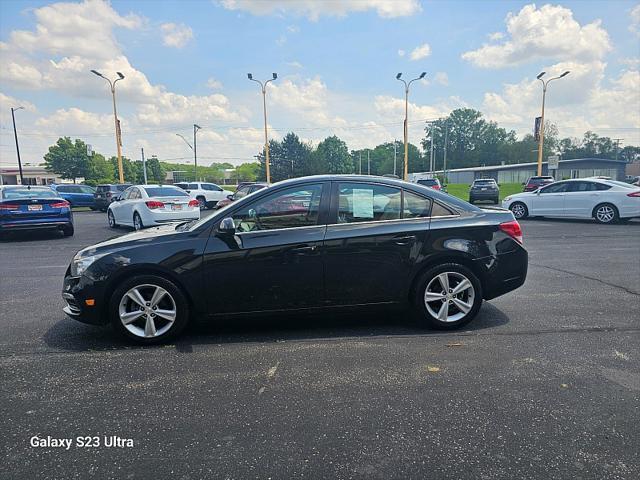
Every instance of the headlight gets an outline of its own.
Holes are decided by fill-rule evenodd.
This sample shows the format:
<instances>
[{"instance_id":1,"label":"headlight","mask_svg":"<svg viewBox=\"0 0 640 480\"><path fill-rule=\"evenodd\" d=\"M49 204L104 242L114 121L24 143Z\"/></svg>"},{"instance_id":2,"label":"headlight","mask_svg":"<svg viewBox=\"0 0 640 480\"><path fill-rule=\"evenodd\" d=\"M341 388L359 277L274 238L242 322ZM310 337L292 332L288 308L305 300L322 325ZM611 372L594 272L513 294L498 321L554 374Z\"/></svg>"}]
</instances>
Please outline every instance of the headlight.
<instances>
[{"instance_id":1,"label":"headlight","mask_svg":"<svg viewBox=\"0 0 640 480\"><path fill-rule=\"evenodd\" d=\"M106 255L105 253L81 257L76 256L72 261L71 266L71 275L75 277L81 276L86 270L89 266L100 258Z\"/></svg>"}]
</instances>

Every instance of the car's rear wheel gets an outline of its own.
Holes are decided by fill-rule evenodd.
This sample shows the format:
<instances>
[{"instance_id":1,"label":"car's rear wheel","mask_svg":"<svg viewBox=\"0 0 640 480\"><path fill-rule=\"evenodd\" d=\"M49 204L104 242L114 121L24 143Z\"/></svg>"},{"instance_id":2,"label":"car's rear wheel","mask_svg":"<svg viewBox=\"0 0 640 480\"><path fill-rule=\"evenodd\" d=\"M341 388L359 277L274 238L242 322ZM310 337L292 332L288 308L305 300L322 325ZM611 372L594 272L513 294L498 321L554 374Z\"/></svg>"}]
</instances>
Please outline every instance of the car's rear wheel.
<instances>
[{"instance_id":1,"label":"car's rear wheel","mask_svg":"<svg viewBox=\"0 0 640 480\"><path fill-rule=\"evenodd\" d=\"M112 228L116 228L118 226L115 220L115 218L113 212L110 210L108 210L107 214L109 226Z\"/></svg>"},{"instance_id":2,"label":"car's rear wheel","mask_svg":"<svg viewBox=\"0 0 640 480\"><path fill-rule=\"evenodd\" d=\"M133 224L134 228L136 231L140 230L145 227L144 226L142 220L140 216L136 211L133 216Z\"/></svg>"},{"instance_id":3,"label":"car's rear wheel","mask_svg":"<svg viewBox=\"0 0 640 480\"><path fill-rule=\"evenodd\" d=\"M140 275L123 282L114 292L109 305L112 324L118 333L133 341L143 344L153 344L163 342L178 335L188 323L189 313L188 303L185 296L177 286L170 281L155 275Z\"/></svg>"},{"instance_id":4,"label":"car's rear wheel","mask_svg":"<svg viewBox=\"0 0 640 480\"><path fill-rule=\"evenodd\" d=\"M593 216L598 223L607 224L615 223L619 219L619 214L617 208L613 205L609 203L603 203L595 207L593 211Z\"/></svg>"},{"instance_id":5,"label":"car's rear wheel","mask_svg":"<svg viewBox=\"0 0 640 480\"><path fill-rule=\"evenodd\" d=\"M62 228L63 235L66 237L69 237L74 235L74 226L72 225L67 225Z\"/></svg>"},{"instance_id":6,"label":"car's rear wheel","mask_svg":"<svg viewBox=\"0 0 640 480\"><path fill-rule=\"evenodd\" d=\"M414 298L414 307L419 323L438 329L452 329L460 327L471 321L476 315L482 303L482 289L479 279L470 269L462 265L454 263L449 263L434 267L423 273L417 283L417 287Z\"/></svg>"},{"instance_id":7,"label":"car's rear wheel","mask_svg":"<svg viewBox=\"0 0 640 480\"><path fill-rule=\"evenodd\" d=\"M527 206L524 203L520 202L513 202L515 203L511 204L509 208L513 214L516 219L518 220L527 218L529 214Z\"/></svg>"}]
</instances>

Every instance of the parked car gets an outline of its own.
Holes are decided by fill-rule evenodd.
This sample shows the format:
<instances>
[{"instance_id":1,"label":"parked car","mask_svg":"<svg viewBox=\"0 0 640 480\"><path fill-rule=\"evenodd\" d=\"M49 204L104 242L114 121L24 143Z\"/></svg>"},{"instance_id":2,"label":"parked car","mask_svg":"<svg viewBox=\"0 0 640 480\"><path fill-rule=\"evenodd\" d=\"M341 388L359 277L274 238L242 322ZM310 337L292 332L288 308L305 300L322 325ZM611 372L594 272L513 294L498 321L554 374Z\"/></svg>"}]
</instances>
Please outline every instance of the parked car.
<instances>
[{"instance_id":1,"label":"parked car","mask_svg":"<svg viewBox=\"0 0 640 480\"><path fill-rule=\"evenodd\" d=\"M67 303L64 311L75 320L95 324L111 323L123 336L140 343L158 343L177 335L190 320L205 321L236 314L347 308L368 305L410 306L420 323L444 330L463 326L475 317L482 303L519 287L526 279L528 254L522 245L522 231L509 210L483 210L451 196L417 184L379 177L347 175L327 175L284 180L243 198L208 217L197 221L138 232L85 248L76 254L66 272L62 294Z\"/></svg>"},{"instance_id":2,"label":"parked car","mask_svg":"<svg viewBox=\"0 0 640 480\"><path fill-rule=\"evenodd\" d=\"M426 186L435 190L441 190L442 188L440 181L436 178L422 178L424 179L419 179L415 182L420 185Z\"/></svg>"},{"instance_id":3,"label":"parked car","mask_svg":"<svg viewBox=\"0 0 640 480\"><path fill-rule=\"evenodd\" d=\"M215 208L218 202L227 198L227 196L233 194L233 191L225 190L216 184L203 182L192 182L188 183L177 183L176 186L186 191L199 202L201 209L210 208Z\"/></svg>"},{"instance_id":4,"label":"parked car","mask_svg":"<svg viewBox=\"0 0 640 480\"><path fill-rule=\"evenodd\" d=\"M527 192L510 195L503 200L502 206L511 210L517 220L532 216L566 217L579 218L592 218L601 223L614 223L619 220L626 220L633 217L640 217L640 188L623 182L591 178L567 180L553 183L533 192Z\"/></svg>"},{"instance_id":5,"label":"parked car","mask_svg":"<svg viewBox=\"0 0 640 480\"><path fill-rule=\"evenodd\" d=\"M267 187L269 185L267 183L257 182L246 182L239 185L235 192L217 203L216 208L222 208L254 192L262 189Z\"/></svg>"},{"instance_id":6,"label":"parked car","mask_svg":"<svg viewBox=\"0 0 640 480\"><path fill-rule=\"evenodd\" d=\"M21 230L54 229L62 231L65 236L72 236L74 232L73 216L69 202L65 200L49 187L27 186L0 186L0 233Z\"/></svg>"},{"instance_id":7,"label":"parked car","mask_svg":"<svg viewBox=\"0 0 640 480\"><path fill-rule=\"evenodd\" d=\"M96 208L94 196L95 192L95 188L87 185L73 184L53 184L49 186L62 198L69 202L72 207L88 206L95 211Z\"/></svg>"},{"instance_id":8,"label":"parked car","mask_svg":"<svg viewBox=\"0 0 640 480\"><path fill-rule=\"evenodd\" d=\"M476 179L470 187L469 194L469 202L472 204L477 201L485 201L489 200L493 203L499 203L499 187L495 180L491 178L492 179Z\"/></svg>"},{"instance_id":9,"label":"parked car","mask_svg":"<svg viewBox=\"0 0 640 480\"><path fill-rule=\"evenodd\" d=\"M155 225L190 220L196 220L200 218L199 202L182 189L171 185L135 185L130 187L117 197L109 206L107 212L109 226L114 228L120 225L132 226L136 230Z\"/></svg>"},{"instance_id":10,"label":"parked car","mask_svg":"<svg viewBox=\"0 0 640 480\"><path fill-rule=\"evenodd\" d=\"M106 212L109 205L118 195L131 186L131 184L105 184L96 186L96 191L94 194L94 200L96 209Z\"/></svg>"},{"instance_id":11,"label":"parked car","mask_svg":"<svg viewBox=\"0 0 640 480\"><path fill-rule=\"evenodd\" d=\"M524 189L523 187L523 192L529 192L534 191L541 187L549 184L554 182L555 180L553 176L532 176L526 181L528 182L523 183Z\"/></svg>"}]
</instances>

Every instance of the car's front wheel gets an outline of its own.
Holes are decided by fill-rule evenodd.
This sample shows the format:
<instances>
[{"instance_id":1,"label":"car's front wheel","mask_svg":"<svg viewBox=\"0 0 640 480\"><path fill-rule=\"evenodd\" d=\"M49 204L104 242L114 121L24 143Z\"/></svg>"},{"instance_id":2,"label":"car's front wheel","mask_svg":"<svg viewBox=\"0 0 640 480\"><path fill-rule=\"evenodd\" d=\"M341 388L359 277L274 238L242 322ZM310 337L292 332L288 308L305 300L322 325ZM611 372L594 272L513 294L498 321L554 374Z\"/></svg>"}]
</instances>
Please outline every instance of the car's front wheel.
<instances>
[{"instance_id":1,"label":"car's front wheel","mask_svg":"<svg viewBox=\"0 0 640 480\"><path fill-rule=\"evenodd\" d=\"M185 296L177 286L170 281L155 275L140 275L123 282L113 293L109 307L112 325L122 335L129 339L142 344L154 344L163 342L178 335L188 323L189 313L188 303Z\"/></svg>"},{"instance_id":2,"label":"car's front wheel","mask_svg":"<svg viewBox=\"0 0 640 480\"><path fill-rule=\"evenodd\" d=\"M517 220L524 219L529 215L527 207L524 203L520 202L513 202L515 203L511 204L509 208Z\"/></svg>"},{"instance_id":3,"label":"car's front wheel","mask_svg":"<svg viewBox=\"0 0 640 480\"><path fill-rule=\"evenodd\" d=\"M111 228L115 228L118 226L115 220L114 214L113 214L112 210L108 210L107 215L108 219L108 223Z\"/></svg>"},{"instance_id":4,"label":"car's front wheel","mask_svg":"<svg viewBox=\"0 0 640 480\"><path fill-rule=\"evenodd\" d=\"M613 205L609 203L604 203L595 207L593 211L593 216L598 223L607 224L615 223L619 219L619 214L617 208Z\"/></svg>"},{"instance_id":5,"label":"car's front wheel","mask_svg":"<svg viewBox=\"0 0 640 480\"><path fill-rule=\"evenodd\" d=\"M482 289L479 279L471 270L460 264L448 263L431 268L422 274L417 283L417 287L414 297L414 307L419 323L438 329L452 329L460 327L471 321L476 315L482 303Z\"/></svg>"}]
</instances>

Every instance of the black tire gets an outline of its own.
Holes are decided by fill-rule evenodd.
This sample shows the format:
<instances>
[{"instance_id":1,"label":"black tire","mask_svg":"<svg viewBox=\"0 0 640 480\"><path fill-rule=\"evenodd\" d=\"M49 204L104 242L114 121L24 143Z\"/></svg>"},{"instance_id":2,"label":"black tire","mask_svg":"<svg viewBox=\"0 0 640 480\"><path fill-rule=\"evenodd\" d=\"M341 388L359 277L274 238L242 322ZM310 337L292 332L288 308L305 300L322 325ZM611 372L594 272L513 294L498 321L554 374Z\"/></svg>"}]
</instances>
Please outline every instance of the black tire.
<instances>
[{"instance_id":1,"label":"black tire","mask_svg":"<svg viewBox=\"0 0 640 480\"><path fill-rule=\"evenodd\" d=\"M133 216L133 226L136 231L140 230L144 228L144 225L140 216L136 211Z\"/></svg>"},{"instance_id":2,"label":"black tire","mask_svg":"<svg viewBox=\"0 0 640 480\"><path fill-rule=\"evenodd\" d=\"M493 203L498 204L499 204L499 197L496 197L493 202Z\"/></svg>"},{"instance_id":3,"label":"black tire","mask_svg":"<svg viewBox=\"0 0 640 480\"><path fill-rule=\"evenodd\" d=\"M148 345L163 343L179 335L189 322L189 305L187 299L179 287L172 282L162 277L155 275L139 275L120 283L112 295L109 304L109 318L115 331L128 340L139 344ZM122 322L119 314L120 304L125 294L133 288L143 285L160 287L168 292L175 305L176 314L175 319L169 328L162 334L148 338L134 334ZM132 327L143 328L147 320L143 314L138 321L132 322ZM159 330L166 321L156 316L155 324ZM141 287L142 292L145 288L151 291L151 287Z\"/></svg>"},{"instance_id":4,"label":"black tire","mask_svg":"<svg viewBox=\"0 0 640 480\"><path fill-rule=\"evenodd\" d=\"M115 218L113 212L110 210L108 210L107 214L109 226L112 228L116 228L119 226L118 225L115 220Z\"/></svg>"},{"instance_id":5,"label":"black tire","mask_svg":"<svg viewBox=\"0 0 640 480\"><path fill-rule=\"evenodd\" d=\"M197 196L196 199L199 203L199 207L201 211L206 209L208 208L207 205L206 198L202 196Z\"/></svg>"},{"instance_id":6,"label":"black tire","mask_svg":"<svg viewBox=\"0 0 640 480\"><path fill-rule=\"evenodd\" d=\"M477 276L468 268L463 265L455 263L448 263L432 267L421 274L417 282L413 294L413 309L418 324L441 330L452 330L468 324L477 314L482 304L482 286ZM443 307L447 299L426 301L425 296L429 287L431 293L440 294L437 290L443 286L438 279L439 274L447 273L449 278L461 277L458 283L450 283L451 291L466 278L470 283L472 288L463 290L456 298L466 304L471 303L470 309L465 313L453 303L455 299L448 299L447 314L454 320L448 321L442 321L430 312L439 313L434 311Z\"/></svg>"},{"instance_id":7,"label":"black tire","mask_svg":"<svg viewBox=\"0 0 640 480\"><path fill-rule=\"evenodd\" d=\"M604 224L613 224L619 221L619 214L618 210L616 206L610 203L603 203L596 206L593 210L592 215L595 220L599 223Z\"/></svg>"},{"instance_id":8,"label":"black tire","mask_svg":"<svg viewBox=\"0 0 640 480\"><path fill-rule=\"evenodd\" d=\"M509 208L513 214L516 220L526 219L529 215L528 209L526 205L524 203L520 202L513 202L509 207ZM521 209L517 207L522 207Z\"/></svg>"},{"instance_id":9,"label":"black tire","mask_svg":"<svg viewBox=\"0 0 640 480\"><path fill-rule=\"evenodd\" d=\"M469 203L473 204L475 203L475 199L473 198L469 198Z\"/></svg>"},{"instance_id":10,"label":"black tire","mask_svg":"<svg viewBox=\"0 0 640 480\"><path fill-rule=\"evenodd\" d=\"M63 235L66 237L70 237L74 235L74 226L72 225L67 225L62 228Z\"/></svg>"}]
</instances>

